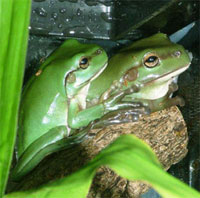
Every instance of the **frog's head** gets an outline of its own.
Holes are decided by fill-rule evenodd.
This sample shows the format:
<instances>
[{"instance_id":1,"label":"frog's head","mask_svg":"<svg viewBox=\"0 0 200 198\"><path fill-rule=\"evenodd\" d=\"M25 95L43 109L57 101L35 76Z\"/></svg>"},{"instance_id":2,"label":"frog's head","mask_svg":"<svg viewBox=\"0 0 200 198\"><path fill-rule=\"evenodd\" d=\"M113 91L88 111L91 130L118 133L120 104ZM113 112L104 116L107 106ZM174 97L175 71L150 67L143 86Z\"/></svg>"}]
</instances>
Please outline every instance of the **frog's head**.
<instances>
[{"instance_id":1,"label":"frog's head","mask_svg":"<svg viewBox=\"0 0 200 198\"><path fill-rule=\"evenodd\" d=\"M150 37L139 41L121 51L121 53L125 53L126 51L133 54L132 59L133 57L133 66L129 69L128 69L120 80L124 85L126 87L132 84L134 84L141 88L141 93L137 95L143 95L139 97L146 99L155 99L164 96L168 90L168 87L174 77L185 71L189 66L191 61L189 55L184 48L180 45L173 43L169 40L165 34L157 33L159 34L154 35ZM160 90L155 91L158 87Z\"/></svg>"},{"instance_id":2,"label":"frog's head","mask_svg":"<svg viewBox=\"0 0 200 198\"><path fill-rule=\"evenodd\" d=\"M108 65L101 75L97 79L91 83L87 98L88 102L93 100L98 101L101 95L101 100L104 100L114 93L119 92L122 88L123 90L133 85L135 85L141 88L139 93L129 96L135 98L135 97L147 99L153 99L161 97L166 94L168 90L169 84L174 77L186 70L189 66L191 61L189 56L186 50L180 45L171 42L165 34L159 33L152 36L135 42L127 47L122 49L109 60Z\"/></svg>"},{"instance_id":3,"label":"frog's head","mask_svg":"<svg viewBox=\"0 0 200 198\"><path fill-rule=\"evenodd\" d=\"M76 94L81 88L86 86L87 85L101 74L106 67L107 65L108 58L106 52L99 46L95 44L83 44L79 43L76 53L73 54L75 55L71 57L70 60L74 65L71 71L67 74L66 79L66 86L68 94L68 96L72 96Z\"/></svg>"}]
</instances>

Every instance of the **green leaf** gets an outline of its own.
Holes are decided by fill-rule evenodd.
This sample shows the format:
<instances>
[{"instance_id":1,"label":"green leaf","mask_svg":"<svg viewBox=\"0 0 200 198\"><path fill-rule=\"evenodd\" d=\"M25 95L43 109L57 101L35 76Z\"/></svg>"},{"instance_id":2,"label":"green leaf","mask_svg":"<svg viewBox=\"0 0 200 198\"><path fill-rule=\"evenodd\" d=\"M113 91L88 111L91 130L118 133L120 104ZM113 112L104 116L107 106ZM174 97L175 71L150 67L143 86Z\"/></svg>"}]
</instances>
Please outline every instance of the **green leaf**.
<instances>
[{"instance_id":1,"label":"green leaf","mask_svg":"<svg viewBox=\"0 0 200 198\"><path fill-rule=\"evenodd\" d=\"M171 176L162 169L155 155L148 145L136 137L132 135L123 135L120 137L110 145L99 154L90 162L84 167L77 172L65 178L44 185L37 189L24 192L19 192L8 194L4 198L49 198L85 198L87 194L94 175L97 168L102 165L105 165L113 169L117 173L122 176L130 180L142 180L146 181L152 185L164 198L199 198L200 194L196 191L188 186L177 179Z\"/></svg>"},{"instance_id":2,"label":"green leaf","mask_svg":"<svg viewBox=\"0 0 200 198\"><path fill-rule=\"evenodd\" d=\"M0 0L0 26L1 30L0 43L0 105L0 197L3 196L8 176L16 135L17 117L23 76L27 44L28 34L28 29L30 10L30 0Z\"/></svg>"}]
</instances>

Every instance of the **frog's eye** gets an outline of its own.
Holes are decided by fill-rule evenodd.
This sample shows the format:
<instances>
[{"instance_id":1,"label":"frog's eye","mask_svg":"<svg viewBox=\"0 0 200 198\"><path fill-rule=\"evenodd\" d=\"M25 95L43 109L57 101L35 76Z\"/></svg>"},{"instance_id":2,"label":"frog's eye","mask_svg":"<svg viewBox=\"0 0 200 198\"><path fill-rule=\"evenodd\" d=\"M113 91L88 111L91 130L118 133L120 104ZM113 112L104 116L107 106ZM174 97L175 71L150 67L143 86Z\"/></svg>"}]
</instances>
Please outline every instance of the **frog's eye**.
<instances>
[{"instance_id":1,"label":"frog's eye","mask_svg":"<svg viewBox=\"0 0 200 198\"><path fill-rule=\"evenodd\" d=\"M80 68L85 69L89 66L89 62L88 58L84 57L82 57L79 62L79 64Z\"/></svg>"},{"instance_id":2,"label":"frog's eye","mask_svg":"<svg viewBox=\"0 0 200 198\"><path fill-rule=\"evenodd\" d=\"M158 65L159 63L159 59L157 55L152 53L148 54L144 57L144 65L147 67L152 68Z\"/></svg>"}]
</instances>

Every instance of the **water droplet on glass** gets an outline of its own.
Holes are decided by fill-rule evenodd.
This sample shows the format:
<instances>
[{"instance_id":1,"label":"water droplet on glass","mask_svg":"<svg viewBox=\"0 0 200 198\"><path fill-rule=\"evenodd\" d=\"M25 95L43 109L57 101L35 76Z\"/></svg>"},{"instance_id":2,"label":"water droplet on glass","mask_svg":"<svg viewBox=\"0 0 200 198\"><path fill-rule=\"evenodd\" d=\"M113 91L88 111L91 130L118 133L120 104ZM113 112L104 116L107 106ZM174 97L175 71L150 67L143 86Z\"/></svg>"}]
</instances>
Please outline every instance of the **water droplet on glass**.
<instances>
[{"instance_id":1,"label":"water droplet on glass","mask_svg":"<svg viewBox=\"0 0 200 198\"><path fill-rule=\"evenodd\" d=\"M75 26L64 29L63 32L65 36L71 36L75 34L76 37L82 37L90 35L93 35L93 33L90 29L90 28L84 25L85 26L80 25L82 26Z\"/></svg>"},{"instance_id":2,"label":"water droplet on glass","mask_svg":"<svg viewBox=\"0 0 200 198\"><path fill-rule=\"evenodd\" d=\"M76 12L77 16L78 16L82 15L82 11L79 9L77 9L77 14Z\"/></svg>"},{"instance_id":3,"label":"water droplet on glass","mask_svg":"<svg viewBox=\"0 0 200 198\"><path fill-rule=\"evenodd\" d=\"M66 11L66 9L65 8L61 8L59 11L61 12L59 13L65 13Z\"/></svg>"},{"instance_id":4,"label":"water droplet on glass","mask_svg":"<svg viewBox=\"0 0 200 198\"><path fill-rule=\"evenodd\" d=\"M58 18L54 18L51 14L52 17L50 19L51 24L56 25L56 21L58 21L56 19Z\"/></svg>"},{"instance_id":5,"label":"water droplet on glass","mask_svg":"<svg viewBox=\"0 0 200 198\"><path fill-rule=\"evenodd\" d=\"M65 21L67 22L69 22L73 19L70 18L66 18Z\"/></svg>"},{"instance_id":6,"label":"water droplet on glass","mask_svg":"<svg viewBox=\"0 0 200 198\"><path fill-rule=\"evenodd\" d=\"M64 25L60 24L59 23L58 28L62 28L63 26Z\"/></svg>"},{"instance_id":7,"label":"water droplet on glass","mask_svg":"<svg viewBox=\"0 0 200 198\"><path fill-rule=\"evenodd\" d=\"M34 10L36 14L37 13L39 16L46 17L47 15L47 13L45 9L43 8L37 7L39 8L37 8Z\"/></svg>"},{"instance_id":8,"label":"water droplet on glass","mask_svg":"<svg viewBox=\"0 0 200 198\"><path fill-rule=\"evenodd\" d=\"M52 18L56 20L58 16L59 15L55 12L54 11L51 15Z\"/></svg>"},{"instance_id":9,"label":"water droplet on glass","mask_svg":"<svg viewBox=\"0 0 200 198\"><path fill-rule=\"evenodd\" d=\"M49 7L51 7L55 4L55 0L51 0L49 3Z\"/></svg>"},{"instance_id":10,"label":"water droplet on glass","mask_svg":"<svg viewBox=\"0 0 200 198\"><path fill-rule=\"evenodd\" d=\"M35 33L33 34L47 34L48 33L48 29L47 31L48 27L42 27L32 26L31 31Z\"/></svg>"},{"instance_id":11,"label":"water droplet on glass","mask_svg":"<svg viewBox=\"0 0 200 198\"><path fill-rule=\"evenodd\" d=\"M69 31L69 34L75 34L75 32L76 31L73 30Z\"/></svg>"}]
</instances>

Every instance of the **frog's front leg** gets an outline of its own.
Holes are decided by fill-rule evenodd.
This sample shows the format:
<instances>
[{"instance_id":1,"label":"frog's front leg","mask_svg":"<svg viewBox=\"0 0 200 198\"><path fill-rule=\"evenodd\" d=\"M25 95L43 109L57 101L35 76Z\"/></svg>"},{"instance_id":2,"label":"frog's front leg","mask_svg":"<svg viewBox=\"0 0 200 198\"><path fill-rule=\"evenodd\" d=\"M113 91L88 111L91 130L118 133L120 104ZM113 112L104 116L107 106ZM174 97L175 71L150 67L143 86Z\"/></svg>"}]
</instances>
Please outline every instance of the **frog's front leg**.
<instances>
[{"instance_id":1,"label":"frog's front leg","mask_svg":"<svg viewBox=\"0 0 200 198\"><path fill-rule=\"evenodd\" d=\"M169 88L167 94L169 96L173 93L178 90L178 85L176 83L172 82L169 86Z\"/></svg>"},{"instance_id":2,"label":"frog's front leg","mask_svg":"<svg viewBox=\"0 0 200 198\"><path fill-rule=\"evenodd\" d=\"M118 110L108 113L100 119L93 123L93 128L101 128L105 126L116 124L118 124L132 122L138 121L139 117L142 115L146 114L150 114L150 110L148 107L142 106L142 103L141 106L133 108L124 109Z\"/></svg>"},{"instance_id":3,"label":"frog's front leg","mask_svg":"<svg viewBox=\"0 0 200 198\"><path fill-rule=\"evenodd\" d=\"M167 97L169 96L164 96L164 97L155 101L149 101L149 108L150 108L152 112L158 111L178 105L179 106L184 106L185 104L184 99L182 97L178 96L171 98Z\"/></svg>"},{"instance_id":4,"label":"frog's front leg","mask_svg":"<svg viewBox=\"0 0 200 198\"><path fill-rule=\"evenodd\" d=\"M32 143L25 151L20 157L18 162L14 169L11 172L11 178L14 180L18 180L20 179L29 172L46 156L57 151L68 148L74 144L78 143L84 139L86 133L79 133L76 135L68 137L68 129L64 126L59 126L50 130Z\"/></svg>"},{"instance_id":5,"label":"frog's front leg","mask_svg":"<svg viewBox=\"0 0 200 198\"><path fill-rule=\"evenodd\" d=\"M143 106L141 103L133 102L122 102L122 100L126 95L134 93L139 91L139 87L133 86L116 94L112 96L98 104L91 107L90 108L82 109L77 99L75 98L70 100L68 115L68 123L69 127L76 129L86 126L91 122L95 120L100 118L106 114L113 111L118 111L123 109L127 109L132 110L132 114L135 113L141 114L141 112L142 108L140 109L140 113L138 113L138 109Z\"/></svg>"}]
</instances>

